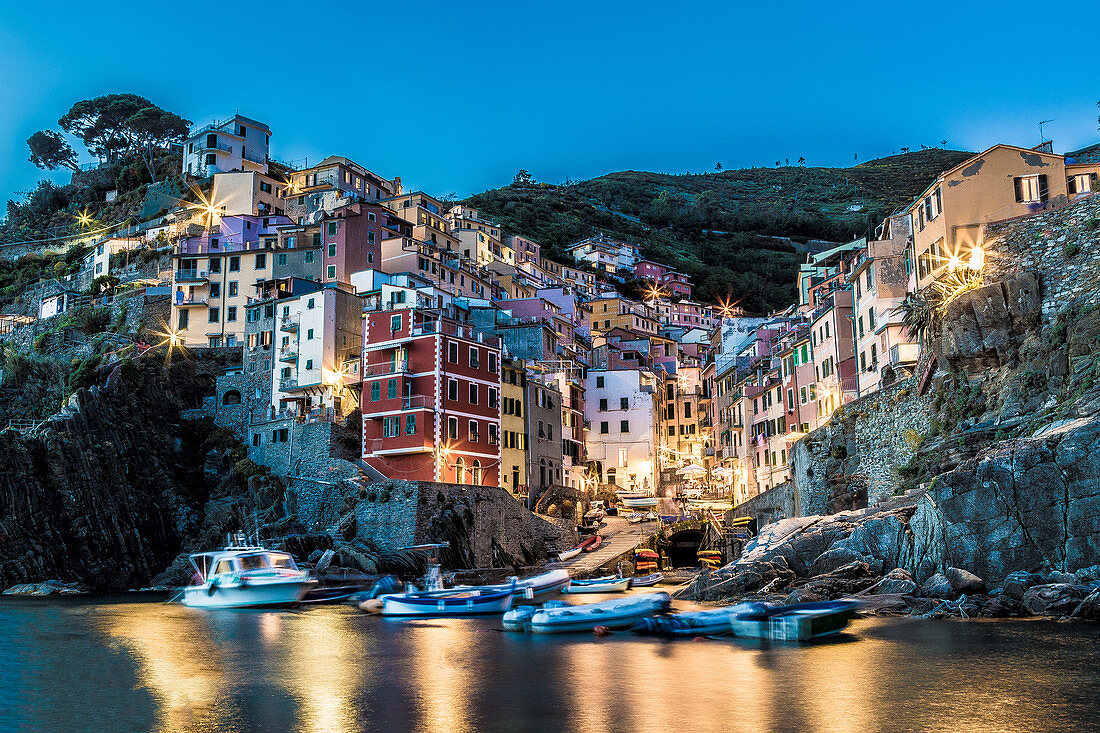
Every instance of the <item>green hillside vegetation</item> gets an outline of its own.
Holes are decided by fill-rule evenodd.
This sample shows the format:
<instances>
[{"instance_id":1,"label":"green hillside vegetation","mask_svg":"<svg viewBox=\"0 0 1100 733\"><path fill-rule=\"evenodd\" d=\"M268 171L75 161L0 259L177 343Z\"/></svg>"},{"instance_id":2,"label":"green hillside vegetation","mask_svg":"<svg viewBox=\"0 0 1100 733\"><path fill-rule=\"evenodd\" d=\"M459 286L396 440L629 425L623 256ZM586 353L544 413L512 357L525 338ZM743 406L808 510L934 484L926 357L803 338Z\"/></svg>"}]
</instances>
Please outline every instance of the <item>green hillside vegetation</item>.
<instances>
[{"instance_id":1,"label":"green hillside vegetation","mask_svg":"<svg viewBox=\"0 0 1100 733\"><path fill-rule=\"evenodd\" d=\"M466 200L508 230L540 242L550 258L567 261L565 246L598 232L639 244L644 257L675 266L691 276L699 299L706 302L739 301L748 311L760 313L787 306L795 300L794 272L805 257L781 237L804 243L810 239L844 242L866 234L889 214L911 201L941 172L970 157L968 152L930 149L886 157L849 168L778 167L679 175L626 171L561 186L524 181L520 175L512 185L475 195Z\"/></svg>"}]
</instances>

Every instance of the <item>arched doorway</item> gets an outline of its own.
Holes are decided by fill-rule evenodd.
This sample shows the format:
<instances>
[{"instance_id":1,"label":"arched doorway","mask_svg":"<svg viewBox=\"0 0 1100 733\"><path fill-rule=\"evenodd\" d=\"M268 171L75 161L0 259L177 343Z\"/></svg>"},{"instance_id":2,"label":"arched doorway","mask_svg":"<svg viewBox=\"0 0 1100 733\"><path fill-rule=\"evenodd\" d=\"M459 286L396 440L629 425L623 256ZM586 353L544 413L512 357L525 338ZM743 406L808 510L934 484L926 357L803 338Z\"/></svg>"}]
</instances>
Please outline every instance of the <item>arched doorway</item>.
<instances>
[{"instance_id":1,"label":"arched doorway","mask_svg":"<svg viewBox=\"0 0 1100 733\"><path fill-rule=\"evenodd\" d=\"M471 483L476 486L482 485L482 468L479 460L475 459L472 464L472 479Z\"/></svg>"},{"instance_id":2,"label":"arched doorway","mask_svg":"<svg viewBox=\"0 0 1100 733\"><path fill-rule=\"evenodd\" d=\"M695 567L699 565L697 553L703 540L704 532L700 529L688 529L676 533L668 537L667 544L662 549L672 567Z\"/></svg>"},{"instance_id":3,"label":"arched doorway","mask_svg":"<svg viewBox=\"0 0 1100 733\"><path fill-rule=\"evenodd\" d=\"M240 392L236 390L229 390L223 394L223 405L234 405L241 404L242 401L242 397Z\"/></svg>"},{"instance_id":4,"label":"arched doorway","mask_svg":"<svg viewBox=\"0 0 1100 733\"><path fill-rule=\"evenodd\" d=\"M464 459L460 457L456 462L455 466L456 484L465 484L466 480L465 474L466 470Z\"/></svg>"}]
</instances>

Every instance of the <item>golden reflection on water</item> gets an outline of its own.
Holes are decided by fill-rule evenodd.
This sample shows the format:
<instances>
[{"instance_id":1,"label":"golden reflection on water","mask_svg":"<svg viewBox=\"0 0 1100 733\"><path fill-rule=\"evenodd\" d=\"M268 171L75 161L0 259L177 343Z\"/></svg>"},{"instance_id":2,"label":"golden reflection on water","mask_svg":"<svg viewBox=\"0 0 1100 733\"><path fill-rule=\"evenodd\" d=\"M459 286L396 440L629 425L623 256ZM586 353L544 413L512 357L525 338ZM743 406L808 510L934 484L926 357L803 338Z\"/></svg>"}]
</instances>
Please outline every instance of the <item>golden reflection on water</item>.
<instances>
[{"instance_id":1,"label":"golden reflection on water","mask_svg":"<svg viewBox=\"0 0 1100 733\"><path fill-rule=\"evenodd\" d=\"M271 614L284 629L279 657L287 659L286 665L280 665L278 678L300 703L295 729L309 732L340 733L359 729L359 714L354 705L355 694L366 681L362 679L370 656L352 623L355 617L349 614L306 613L290 615Z\"/></svg>"},{"instance_id":2,"label":"golden reflection on water","mask_svg":"<svg viewBox=\"0 0 1100 733\"><path fill-rule=\"evenodd\" d=\"M437 620L409 622L411 676L414 687L414 704L418 717L416 728L420 730L460 732L476 729L475 720L470 703L478 681L473 672L477 660L484 652L473 648L478 642L475 623L467 619L435 619Z\"/></svg>"},{"instance_id":3,"label":"golden reflection on water","mask_svg":"<svg viewBox=\"0 0 1100 733\"><path fill-rule=\"evenodd\" d=\"M125 604L98 616L102 631L110 638L128 649L138 664L138 678L157 700L162 718L158 725L159 729L174 730L202 729L210 724L223 684L223 659L219 649L210 641L208 629L200 612L178 606L167 606L160 604Z\"/></svg>"}]
</instances>

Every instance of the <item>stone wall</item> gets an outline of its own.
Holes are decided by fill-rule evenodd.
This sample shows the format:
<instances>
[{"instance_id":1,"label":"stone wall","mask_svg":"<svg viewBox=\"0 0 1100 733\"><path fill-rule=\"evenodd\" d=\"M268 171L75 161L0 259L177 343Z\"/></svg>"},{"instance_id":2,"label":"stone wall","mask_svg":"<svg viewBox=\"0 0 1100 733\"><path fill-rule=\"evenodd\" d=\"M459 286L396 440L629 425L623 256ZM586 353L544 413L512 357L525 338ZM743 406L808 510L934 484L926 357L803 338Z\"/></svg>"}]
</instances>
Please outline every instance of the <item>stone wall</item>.
<instances>
[{"instance_id":1,"label":"stone wall","mask_svg":"<svg viewBox=\"0 0 1100 733\"><path fill-rule=\"evenodd\" d=\"M757 526L761 527L769 523L792 517L799 516L798 507L798 495L792 482L788 481L771 488L740 504L733 511L733 517L751 517L757 520Z\"/></svg>"},{"instance_id":2,"label":"stone wall","mask_svg":"<svg viewBox=\"0 0 1100 733\"><path fill-rule=\"evenodd\" d=\"M928 427L932 416L930 398L916 395L916 378L909 378L845 405L830 422L797 442L791 452L792 476L798 513L803 516L829 513L882 501L894 495L900 487L896 468L909 461Z\"/></svg>"}]
</instances>

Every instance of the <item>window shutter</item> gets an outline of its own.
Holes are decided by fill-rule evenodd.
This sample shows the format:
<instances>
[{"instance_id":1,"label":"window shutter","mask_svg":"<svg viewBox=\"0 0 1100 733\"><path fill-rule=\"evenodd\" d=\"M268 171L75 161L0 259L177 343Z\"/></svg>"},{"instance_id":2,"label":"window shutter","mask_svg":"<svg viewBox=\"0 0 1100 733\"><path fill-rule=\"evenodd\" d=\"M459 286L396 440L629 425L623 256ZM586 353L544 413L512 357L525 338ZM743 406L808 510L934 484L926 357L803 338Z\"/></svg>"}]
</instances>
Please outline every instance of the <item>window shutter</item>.
<instances>
[{"instance_id":1,"label":"window shutter","mask_svg":"<svg viewBox=\"0 0 1100 733\"><path fill-rule=\"evenodd\" d=\"M1076 188L1076 176L1068 176L1067 179L1067 191L1070 195L1077 193Z\"/></svg>"},{"instance_id":2,"label":"window shutter","mask_svg":"<svg viewBox=\"0 0 1100 733\"><path fill-rule=\"evenodd\" d=\"M1090 191L1095 192L1098 190L1098 174L1094 172L1089 174L1090 187Z\"/></svg>"},{"instance_id":3,"label":"window shutter","mask_svg":"<svg viewBox=\"0 0 1100 733\"><path fill-rule=\"evenodd\" d=\"M1041 203L1048 200L1048 193L1047 174L1040 174L1038 177L1040 198Z\"/></svg>"},{"instance_id":4,"label":"window shutter","mask_svg":"<svg viewBox=\"0 0 1100 733\"><path fill-rule=\"evenodd\" d=\"M1014 186L1015 201L1019 203L1023 201L1023 196L1022 179L1018 177L1013 178Z\"/></svg>"}]
</instances>

